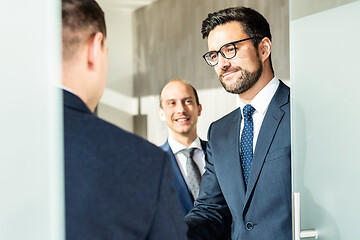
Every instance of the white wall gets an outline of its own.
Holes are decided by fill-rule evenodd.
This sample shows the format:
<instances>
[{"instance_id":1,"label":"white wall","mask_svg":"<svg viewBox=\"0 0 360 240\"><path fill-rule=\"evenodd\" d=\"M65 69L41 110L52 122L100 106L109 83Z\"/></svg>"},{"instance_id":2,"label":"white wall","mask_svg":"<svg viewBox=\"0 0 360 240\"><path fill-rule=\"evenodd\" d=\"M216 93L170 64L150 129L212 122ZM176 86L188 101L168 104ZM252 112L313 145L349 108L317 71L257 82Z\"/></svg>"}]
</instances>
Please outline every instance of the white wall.
<instances>
[{"instance_id":1,"label":"white wall","mask_svg":"<svg viewBox=\"0 0 360 240\"><path fill-rule=\"evenodd\" d=\"M107 87L120 93L129 96L133 96L133 31L132 11L123 11L104 7L107 29L107 40L109 52L108 51L108 56L111 61L109 61L109 65L107 83Z\"/></svg>"},{"instance_id":2,"label":"white wall","mask_svg":"<svg viewBox=\"0 0 360 240\"><path fill-rule=\"evenodd\" d=\"M136 99L132 99L133 93L133 50L132 11L128 11L112 7L104 4L102 7L105 13L105 18L107 26L107 37L109 65L107 80L107 87L98 107L98 116L122 128L132 132L134 129L132 116L137 114L137 109L138 107Z\"/></svg>"}]
</instances>

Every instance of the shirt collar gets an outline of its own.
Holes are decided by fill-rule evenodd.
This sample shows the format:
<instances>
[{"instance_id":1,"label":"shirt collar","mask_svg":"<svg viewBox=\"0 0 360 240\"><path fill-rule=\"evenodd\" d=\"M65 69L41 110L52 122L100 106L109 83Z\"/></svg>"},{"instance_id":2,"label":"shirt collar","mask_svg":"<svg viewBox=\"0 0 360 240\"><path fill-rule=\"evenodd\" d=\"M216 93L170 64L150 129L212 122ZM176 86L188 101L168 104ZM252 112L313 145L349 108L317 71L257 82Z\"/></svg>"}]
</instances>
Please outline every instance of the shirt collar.
<instances>
[{"instance_id":1,"label":"shirt collar","mask_svg":"<svg viewBox=\"0 0 360 240\"><path fill-rule=\"evenodd\" d=\"M274 78L256 95L250 103L256 110L254 113L259 113L263 115L265 114L269 104L277 89L279 85L279 80L275 75ZM240 99L239 103L241 110L241 115L243 115L242 110L245 106L247 104L243 103Z\"/></svg>"},{"instance_id":2,"label":"shirt collar","mask_svg":"<svg viewBox=\"0 0 360 240\"><path fill-rule=\"evenodd\" d=\"M186 146L178 142L170 135L169 134L168 141L169 145L173 153L174 154L175 154L182 150L186 148ZM192 143L189 148L195 148L201 150L202 150L201 143L199 137L197 137Z\"/></svg>"},{"instance_id":3,"label":"shirt collar","mask_svg":"<svg viewBox=\"0 0 360 240\"><path fill-rule=\"evenodd\" d=\"M60 84L56 84L55 86L69 92L77 96L73 91L72 89L71 91L71 89L64 86Z\"/></svg>"}]
</instances>

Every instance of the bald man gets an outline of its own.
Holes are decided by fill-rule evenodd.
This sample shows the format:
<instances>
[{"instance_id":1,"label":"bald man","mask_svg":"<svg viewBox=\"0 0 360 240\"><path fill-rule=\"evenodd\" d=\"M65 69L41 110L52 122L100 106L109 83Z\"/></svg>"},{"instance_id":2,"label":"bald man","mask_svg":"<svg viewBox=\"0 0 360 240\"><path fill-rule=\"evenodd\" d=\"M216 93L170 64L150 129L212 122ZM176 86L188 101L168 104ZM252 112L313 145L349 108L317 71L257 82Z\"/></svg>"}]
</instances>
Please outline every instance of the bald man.
<instances>
[{"instance_id":1,"label":"bald man","mask_svg":"<svg viewBox=\"0 0 360 240\"><path fill-rule=\"evenodd\" d=\"M201 114L202 106L199 102L199 98L195 89L191 84L181 79L173 79L166 84L161 91L160 96L160 107L159 111L161 119L167 123L169 135L165 144L161 146L169 155L171 159L172 167L175 177L173 182L178 194L178 198L183 211L184 217L193 207L194 201L198 196L199 188L201 177L205 170L204 168L205 164L204 158L206 150L206 142L200 139L197 134L197 122L198 118Z\"/></svg>"}]
</instances>

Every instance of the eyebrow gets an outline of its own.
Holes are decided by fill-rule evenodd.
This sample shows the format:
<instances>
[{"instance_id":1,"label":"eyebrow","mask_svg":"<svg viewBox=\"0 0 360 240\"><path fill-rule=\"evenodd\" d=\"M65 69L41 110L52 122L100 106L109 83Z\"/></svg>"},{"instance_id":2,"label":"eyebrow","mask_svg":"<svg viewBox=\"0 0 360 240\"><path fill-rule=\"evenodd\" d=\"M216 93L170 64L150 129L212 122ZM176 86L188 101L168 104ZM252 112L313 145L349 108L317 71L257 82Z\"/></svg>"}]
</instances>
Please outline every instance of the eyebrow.
<instances>
[{"instance_id":1,"label":"eyebrow","mask_svg":"<svg viewBox=\"0 0 360 240\"><path fill-rule=\"evenodd\" d=\"M194 97L190 96L188 97L182 98L180 99L181 101L190 99L193 100L194 100ZM175 101L178 99L171 98L173 99L169 99L163 101L165 102Z\"/></svg>"}]
</instances>

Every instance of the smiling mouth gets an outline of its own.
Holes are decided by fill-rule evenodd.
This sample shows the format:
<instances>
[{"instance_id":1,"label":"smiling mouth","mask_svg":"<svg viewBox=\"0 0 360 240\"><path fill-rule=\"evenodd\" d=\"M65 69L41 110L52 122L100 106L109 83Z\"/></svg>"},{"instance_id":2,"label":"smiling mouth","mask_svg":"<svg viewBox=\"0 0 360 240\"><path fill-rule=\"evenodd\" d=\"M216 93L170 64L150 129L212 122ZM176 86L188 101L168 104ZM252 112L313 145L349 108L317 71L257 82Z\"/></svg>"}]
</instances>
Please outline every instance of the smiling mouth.
<instances>
[{"instance_id":1,"label":"smiling mouth","mask_svg":"<svg viewBox=\"0 0 360 240\"><path fill-rule=\"evenodd\" d=\"M176 122L186 122L190 120L190 118L178 118L180 119L175 119Z\"/></svg>"},{"instance_id":2,"label":"smiling mouth","mask_svg":"<svg viewBox=\"0 0 360 240\"><path fill-rule=\"evenodd\" d=\"M222 74L222 78L225 78L237 72L235 71L230 71L228 72L224 72L226 73Z\"/></svg>"}]
</instances>

